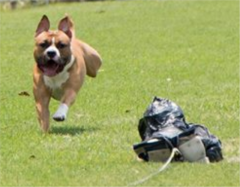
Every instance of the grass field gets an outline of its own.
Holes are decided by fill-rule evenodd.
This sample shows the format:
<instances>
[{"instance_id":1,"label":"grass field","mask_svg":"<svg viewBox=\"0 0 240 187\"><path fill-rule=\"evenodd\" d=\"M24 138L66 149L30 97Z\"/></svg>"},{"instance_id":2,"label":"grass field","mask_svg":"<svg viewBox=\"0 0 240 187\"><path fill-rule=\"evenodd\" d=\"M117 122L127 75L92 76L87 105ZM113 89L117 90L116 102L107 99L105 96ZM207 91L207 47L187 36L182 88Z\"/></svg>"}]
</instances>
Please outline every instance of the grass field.
<instances>
[{"instance_id":1,"label":"grass field","mask_svg":"<svg viewBox=\"0 0 240 187\"><path fill-rule=\"evenodd\" d=\"M141 141L137 129L138 121L154 96L168 98L180 105L184 112L187 121L206 125L212 133L219 137L223 144L223 153L225 159L221 162L207 165L184 163L173 163L167 170L141 185L146 186L239 186L239 43L239 1L207 0L142 1L113 1L89 3L59 4L12 11L1 12L0 29L0 151L0 186L125 186L157 170L162 165L158 163L139 163L132 149L132 145ZM102 56L104 63L96 80L88 77L75 103L70 110L67 121L60 123L51 121L51 132L45 135L41 133L36 116L32 92L32 68L34 63L32 52L34 44L33 38L36 27L43 14L47 14L52 22L52 28L56 28L59 19L67 13L74 19L77 36L96 48ZM52 115L58 107L58 102L52 100L50 109ZM22 91L28 92L31 96L19 96Z\"/></svg>"}]
</instances>

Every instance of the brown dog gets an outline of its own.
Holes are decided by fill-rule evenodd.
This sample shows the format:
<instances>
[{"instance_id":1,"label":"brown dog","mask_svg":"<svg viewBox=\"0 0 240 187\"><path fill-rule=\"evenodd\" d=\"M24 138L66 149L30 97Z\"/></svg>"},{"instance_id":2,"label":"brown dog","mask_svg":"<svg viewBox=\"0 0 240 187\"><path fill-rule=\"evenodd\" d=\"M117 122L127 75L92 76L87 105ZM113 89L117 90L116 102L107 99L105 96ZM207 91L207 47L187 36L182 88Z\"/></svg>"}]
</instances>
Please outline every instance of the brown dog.
<instances>
[{"instance_id":1,"label":"brown dog","mask_svg":"<svg viewBox=\"0 0 240 187\"><path fill-rule=\"evenodd\" d=\"M57 121L64 121L67 115L68 109L74 101L76 96L84 81L85 75L96 77L98 69L100 68L102 62L100 56L97 51L87 44L75 38L73 23L68 16L59 21L58 30L54 31L49 31L50 23L46 15L44 15L38 25L35 35L35 45L34 54L35 62L33 76L34 82L33 91L35 99L39 122L43 131L48 133L49 127L49 106L50 98L52 97L61 102L59 107L53 116L53 119Z\"/></svg>"}]
</instances>

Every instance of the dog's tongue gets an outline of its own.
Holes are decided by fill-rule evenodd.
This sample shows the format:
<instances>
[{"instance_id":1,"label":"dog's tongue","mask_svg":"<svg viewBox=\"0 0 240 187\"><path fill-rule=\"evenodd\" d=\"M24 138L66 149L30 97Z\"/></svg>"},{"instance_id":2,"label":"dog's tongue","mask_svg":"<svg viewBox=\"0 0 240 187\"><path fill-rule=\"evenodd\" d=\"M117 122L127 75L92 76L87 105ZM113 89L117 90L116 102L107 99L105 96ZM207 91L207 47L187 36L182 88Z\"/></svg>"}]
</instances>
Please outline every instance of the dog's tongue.
<instances>
[{"instance_id":1,"label":"dog's tongue","mask_svg":"<svg viewBox=\"0 0 240 187\"><path fill-rule=\"evenodd\" d=\"M47 64L39 66L39 67L43 72L45 75L52 77L56 75L58 72L59 74L60 65L56 63L47 63Z\"/></svg>"},{"instance_id":2,"label":"dog's tongue","mask_svg":"<svg viewBox=\"0 0 240 187\"><path fill-rule=\"evenodd\" d=\"M51 76L51 77L56 75L58 72L57 71L59 66L54 64L55 65L53 65L46 67L43 68L44 74L48 75L46 76Z\"/></svg>"}]
</instances>

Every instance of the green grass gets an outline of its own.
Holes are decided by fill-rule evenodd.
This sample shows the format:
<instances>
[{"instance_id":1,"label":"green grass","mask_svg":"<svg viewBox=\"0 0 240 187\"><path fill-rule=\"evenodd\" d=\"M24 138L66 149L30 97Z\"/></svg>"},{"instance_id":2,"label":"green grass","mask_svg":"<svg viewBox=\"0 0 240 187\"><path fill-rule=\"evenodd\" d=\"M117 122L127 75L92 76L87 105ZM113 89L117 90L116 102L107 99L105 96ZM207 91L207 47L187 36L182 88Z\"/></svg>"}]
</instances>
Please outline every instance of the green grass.
<instances>
[{"instance_id":1,"label":"green grass","mask_svg":"<svg viewBox=\"0 0 240 187\"><path fill-rule=\"evenodd\" d=\"M181 106L186 116L187 121L206 125L210 131L221 139L223 146L224 161L208 165L183 163L173 164L164 172L154 177L142 185L153 186L239 186L239 1L198 0L178 1L143 1L116 1L89 3L61 4L11 11L1 12L0 39L0 176L0 186L125 186L157 170L162 165L158 163L139 163L131 147L140 140L137 130L138 121L154 96L168 98ZM32 52L34 43L33 38L37 24L43 14L47 14L52 22L52 28L56 28L58 20L63 17L67 13L74 19L77 36L93 46L100 52L104 61L101 71L95 80L88 77L75 103L70 110L67 121L63 123L51 122L51 133L46 135L41 133L36 116L32 91L32 69L34 62ZM57 109L58 105L57 101L51 101L51 114ZM17 95L23 91L29 92L30 97Z\"/></svg>"}]
</instances>

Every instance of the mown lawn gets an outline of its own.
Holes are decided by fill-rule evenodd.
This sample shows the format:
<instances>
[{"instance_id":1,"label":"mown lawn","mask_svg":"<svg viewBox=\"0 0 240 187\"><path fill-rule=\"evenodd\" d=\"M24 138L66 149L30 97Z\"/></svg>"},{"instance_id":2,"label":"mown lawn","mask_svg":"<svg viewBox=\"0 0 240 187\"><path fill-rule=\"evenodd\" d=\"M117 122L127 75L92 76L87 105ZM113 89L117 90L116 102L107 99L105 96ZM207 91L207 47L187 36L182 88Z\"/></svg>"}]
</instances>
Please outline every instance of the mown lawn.
<instances>
[{"instance_id":1,"label":"mown lawn","mask_svg":"<svg viewBox=\"0 0 240 187\"><path fill-rule=\"evenodd\" d=\"M158 163L139 163L132 149L132 145L140 141L137 129L138 121L154 96L168 98L181 106L185 113L187 121L206 125L213 134L220 138L223 144L224 161L208 165L184 163L173 163L167 170L142 184L146 186L239 186L239 51L239 2L234 0L224 1L218 0L142 1L112 1L89 3L57 4L4 12L0 13L0 140L0 186L125 186L157 170L162 165ZM78 96L77 100L70 110L67 121L63 123L51 122L51 132L46 135L41 133L36 116L32 92L32 68L34 63L32 52L34 44L33 38L36 27L43 14L47 14L52 22L52 28L56 28L59 21L67 12L75 22L76 33L78 37L95 47L102 56L104 63L96 80L88 77ZM51 100L51 114L59 107L57 101ZM18 95L23 91L28 92L30 96Z\"/></svg>"}]
</instances>

